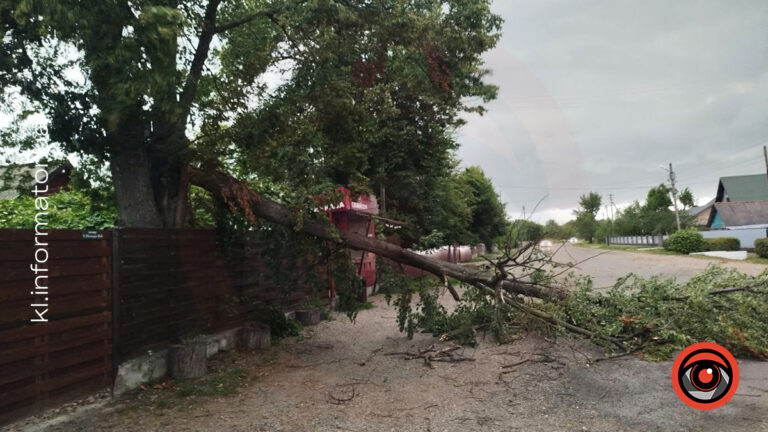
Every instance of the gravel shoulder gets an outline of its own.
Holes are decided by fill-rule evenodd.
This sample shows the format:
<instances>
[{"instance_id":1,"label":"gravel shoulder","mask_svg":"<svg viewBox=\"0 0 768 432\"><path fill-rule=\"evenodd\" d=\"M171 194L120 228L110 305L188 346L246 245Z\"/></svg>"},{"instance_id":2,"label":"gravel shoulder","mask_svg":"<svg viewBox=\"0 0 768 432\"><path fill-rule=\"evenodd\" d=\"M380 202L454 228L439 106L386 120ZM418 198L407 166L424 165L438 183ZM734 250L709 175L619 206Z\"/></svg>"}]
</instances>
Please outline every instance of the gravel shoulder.
<instances>
[{"instance_id":1,"label":"gravel shoulder","mask_svg":"<svg viewBox=\"0 0 768 432\"><path fill-rule=\"evenodd\" d=\"M436 363L432 370L421 362L386 353L423 348L437 342L430 335L418 335L410 341L396 329L396 311L377 296L373 298L374 308L360 313L355 324L339 314L315 327L304 329L301 336L289 339L265 352L232 357L233 363L246 368L250 381L233 396L183 397L161 385L73 416L49 427L35 428L35 418L26 421L27 429L48 432L109 431L445 431L768 431L768 363L740 360L742 382L735 397L725 406L712 412L692 410L676 398L670 383L671 362L653 363L630 357L590 364L589 360L604 354L588 342L578 339L549 340L533 334L523 334L512 344L498 345L486 340L476 348L462 348L462 354L476 361L456 363Z\"/></svg>"}]
</instances>

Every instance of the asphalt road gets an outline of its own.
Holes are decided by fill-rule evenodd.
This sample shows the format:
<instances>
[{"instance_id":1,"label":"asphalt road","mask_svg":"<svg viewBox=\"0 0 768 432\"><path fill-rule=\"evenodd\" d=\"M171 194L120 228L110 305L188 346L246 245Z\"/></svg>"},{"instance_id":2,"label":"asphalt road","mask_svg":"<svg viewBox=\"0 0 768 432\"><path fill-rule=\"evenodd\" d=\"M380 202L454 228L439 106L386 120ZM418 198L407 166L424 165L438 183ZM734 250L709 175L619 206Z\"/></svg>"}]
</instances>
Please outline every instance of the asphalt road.
<instances>
[{"instance_id":1,"label":"asphalt road","mask_svg":"<svg viewBox=\"0 0 768 432\"><path fill-rule=\"evenodd\" d=\"M669 255L661 255L644 252L635 252L599 249L575 245L567 244L555 253L555 260L562 263L578 263L574 269L577 273L592 276L595 288L606 288L614 285L617 279L629 273L635 273L644 277L658 276L672 277L680 281L685 281L707 268L707 266L715 264L737 269L748 274L756 275L768 268L768 266L752 263L709 258ZM556 250L560 246L556 244L551 249Z\"/></svg>"}]
</instances>

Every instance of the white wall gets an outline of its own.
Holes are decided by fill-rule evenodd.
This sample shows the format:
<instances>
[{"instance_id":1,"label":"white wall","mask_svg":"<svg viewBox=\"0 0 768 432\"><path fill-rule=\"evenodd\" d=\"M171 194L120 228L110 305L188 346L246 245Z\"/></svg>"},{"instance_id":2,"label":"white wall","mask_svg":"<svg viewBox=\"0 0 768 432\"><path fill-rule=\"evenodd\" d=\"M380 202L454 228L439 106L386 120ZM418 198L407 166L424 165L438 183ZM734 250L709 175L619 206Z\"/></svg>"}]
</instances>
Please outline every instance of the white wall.
<instances>
[{"instance_id":1,"label":"white wall","mask_svg":"<svg viewBox=\"0 0 768 432\"><path fill-rule=\"evenodd\" d=\"M767 230L763 228L756 229L736 229L724 230L702 231L701 234L706 238L736 237L740 240L741 249L749 249L754 248L754 241L758 238L762 238L767 237Z\"/></svg>"}]
</instances>

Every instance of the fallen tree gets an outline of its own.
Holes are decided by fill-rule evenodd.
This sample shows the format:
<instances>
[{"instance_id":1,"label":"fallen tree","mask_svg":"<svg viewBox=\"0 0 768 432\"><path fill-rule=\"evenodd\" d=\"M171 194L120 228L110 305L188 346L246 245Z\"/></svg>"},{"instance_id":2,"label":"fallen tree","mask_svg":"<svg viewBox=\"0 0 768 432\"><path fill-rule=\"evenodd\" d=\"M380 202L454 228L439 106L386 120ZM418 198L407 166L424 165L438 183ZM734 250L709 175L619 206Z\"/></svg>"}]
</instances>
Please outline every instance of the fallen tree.
<instances>
[{"instance_id":1,"label":"fallen tree","mask_svg":"<svg viewBox=\"0 0 768 432\"><path fill-rule=\"evenodd\" d=\"M223 172L189 167L189 182L210 192L214 198L227 205L233 213L242 214L251 224L258 225L259 219L294 228L306 234L353 249L368 251L394 262L420 268L437 276L460 304L454 312L448 312L437 300L434 283L404 288L398 292L398 321L401 331L407 330L410 336L415 330L432 332L443 339L470 333L463 341L472 342L476 328L494 328L501 337L512 327L525 327L531 320L550 330L562 330L583 336L626 354L646 350L655 358L664 358L675 350L699 341L712 340L725 346L735 353L768 360L768 321L761 318L768 315L768 272L753 277L718 267L712 267L684 284L655 278L645 279L630 275L621 279L606 293L593 292L590 279L577 279L570 290L558 284L557 278L572 267L555 263L550 256L538 250L533 242L519 244L511 237L498 259L488 260L484 270L479 270L430 258L375 238L337 230L327 221L309 217L256 193L245 183ZM462 298L450 282L451 277L467 287ZM415 311L412 307L412 294L419 294L419 304ZM404 286L410 284L407 278L399 278L393 285Z\"/></svg>"},{"instance_id":2,"label":"fallen tree","mask_svg":"<svg viewBox=\"0 0 768 432\"><path fill-rule=\"evenodd\" d=\"M290 226L299 226L301 231L307 234L342 244L352 249L367 251L401 264L413 266L428 271L444 281L456 300L460 297L447 279L452 278L473 286L494 287L500 282L506 293L546 299L556 298L563 299L568 295L564 289L533 282L502 279L481 271L476 271L460 265L433 259L398 246L375 238L343 231L338 231L330 224L325 221L303 218L300 223L295 212L286 206L261 196L247 186L247 184L221 171L206 171L193 167L189 167L189 176L191 183L206 190L219 200L229 206L233 212L241 211L251 223L258 224L257 217L276 224Z\"/></svg>"}]
</instances>

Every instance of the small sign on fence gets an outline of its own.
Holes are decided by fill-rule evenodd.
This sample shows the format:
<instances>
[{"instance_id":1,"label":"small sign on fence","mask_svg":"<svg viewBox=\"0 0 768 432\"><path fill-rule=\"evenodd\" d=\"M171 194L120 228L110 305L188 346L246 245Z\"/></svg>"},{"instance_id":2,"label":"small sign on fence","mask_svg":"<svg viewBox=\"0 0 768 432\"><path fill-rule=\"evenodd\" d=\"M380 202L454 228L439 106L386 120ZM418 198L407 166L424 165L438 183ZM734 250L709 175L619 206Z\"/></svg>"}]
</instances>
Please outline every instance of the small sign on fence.
<instances>
[{"instance_id":1,"label":"small sign on fence","mask_svg":"<svg viewBox=\"0 0 768 432\"><path fill-rule=\"evenodd\" d=\"M84 230L82 233L82 239L90 239L94 240L103 239L104 237L103 232L98 230Z\"/></svg>"}]
</instances>

